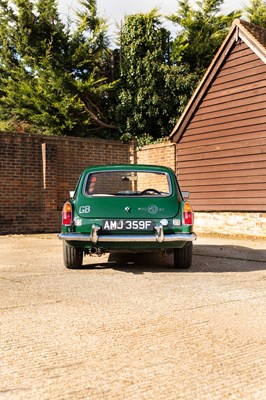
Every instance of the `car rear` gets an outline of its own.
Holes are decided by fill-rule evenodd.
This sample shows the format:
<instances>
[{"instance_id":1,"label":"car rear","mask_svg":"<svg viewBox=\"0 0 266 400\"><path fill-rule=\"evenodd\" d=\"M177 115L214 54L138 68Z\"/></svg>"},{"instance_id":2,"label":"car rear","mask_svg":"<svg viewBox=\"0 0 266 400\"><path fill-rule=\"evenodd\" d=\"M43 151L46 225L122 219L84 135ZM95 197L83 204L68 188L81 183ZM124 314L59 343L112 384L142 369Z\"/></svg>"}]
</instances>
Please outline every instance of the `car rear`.
<instances>
[{"instance_id":1,"label":"car rear","mask_svg":"<svg viewBox=\"0 0 266 400\"><path fill-rule=\"evenodd\" d=\"M164 250L183 247L190 241L194 240L193 227L193 212L189 203L183 199L173 171L166 167L150 166L120 166L95 167L84 171L73 199L64 205L63 212L61 238L65 240L69 246L81 248L86 252L108 252L120 250L128 251L143 250Z\"/></svg>"}]
</instances>

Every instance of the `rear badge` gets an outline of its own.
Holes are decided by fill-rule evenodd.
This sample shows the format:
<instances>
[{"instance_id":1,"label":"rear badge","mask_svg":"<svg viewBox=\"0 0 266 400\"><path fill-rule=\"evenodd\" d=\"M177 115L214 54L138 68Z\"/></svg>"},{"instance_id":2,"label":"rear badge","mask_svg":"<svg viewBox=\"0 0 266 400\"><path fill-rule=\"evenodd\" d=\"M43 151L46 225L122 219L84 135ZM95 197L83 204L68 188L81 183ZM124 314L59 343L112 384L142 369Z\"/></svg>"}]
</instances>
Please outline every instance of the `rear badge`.
<instances>
[{"instance_id":1,"label":"rear badge","mask_svg":"<svg viewBox=\"0 0 266 400\"><path fill-rule=\"evenodd\" d=\"M131 208L127 206L126 208L125 206L125 211L129 213L130 213L131 209Z\"/></svg>"},{"instance_id":2,"label":"rear badge","mask_svg":"<svg viewBox=\"0 0 266 400\"><path fill-rule=\"evenodd\" d=\"M165 210L165 208L160 208L155 205L151 205L148 207L140 207L139 206L138 211L142 211L149 212L149 213L154 215L158 213L159 212L164 212Z\"/></svg>"},{"instance_id":3,"label":"rear badge","mask_svg":"<svg viewBox=\"0 0 266 400\"><path fill-rule=\"evenodd\" d=\"M151 205L148 207L148 211L150 214L154 214L153 215L158 213L159 210L157 206L155 205Z\"/></svg>"}]
</instances>

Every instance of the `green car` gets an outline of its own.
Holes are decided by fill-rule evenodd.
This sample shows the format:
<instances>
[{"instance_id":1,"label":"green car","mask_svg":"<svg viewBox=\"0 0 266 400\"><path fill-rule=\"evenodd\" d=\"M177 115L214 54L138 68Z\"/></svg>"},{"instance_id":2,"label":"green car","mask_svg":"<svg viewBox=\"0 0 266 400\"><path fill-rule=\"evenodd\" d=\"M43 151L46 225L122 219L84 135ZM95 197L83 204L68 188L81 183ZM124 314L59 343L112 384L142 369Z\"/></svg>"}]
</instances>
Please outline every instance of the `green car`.
<instances>
[{"instance_id":1,"label":"green car","mask_svg":"<svg viewBox=\"0 0 266 400\"><path fill-rule=\"evenodd\" d=\"M193 228L193 209L180 190L175 173L169 168L161 166L145 165L106 165L90 167L84 170L80 177L75 191L71 199L64 204L62 214L62 226L59 238L63 240L63 251L65 267L73 269L81 268L84 255L96 255L100 256L105 253L120 252L154 252L173 253L175 268L184 269L191 267L193 242L196 238Z\"/></svg>"}]
</instances>

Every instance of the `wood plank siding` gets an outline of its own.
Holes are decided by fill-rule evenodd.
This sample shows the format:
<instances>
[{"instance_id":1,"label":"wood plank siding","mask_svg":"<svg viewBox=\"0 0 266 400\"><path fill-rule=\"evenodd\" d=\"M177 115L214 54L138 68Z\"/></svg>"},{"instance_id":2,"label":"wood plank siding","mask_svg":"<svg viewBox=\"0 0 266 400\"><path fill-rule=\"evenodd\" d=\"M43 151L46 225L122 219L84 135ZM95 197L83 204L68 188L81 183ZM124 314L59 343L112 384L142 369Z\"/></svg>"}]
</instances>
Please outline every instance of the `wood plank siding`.
<instances>
[{"instance_id":1,"label":"wood plank siding","mask_svg":"<svg viewBox=\"0 0 266 400\"><path fill-rule=\"evenodd\" d=\"M191 191L190 199L195 211L266 211L266 65L243 40L238 40L231 48L218 71L195 110L177 144L177 174L182 189Z\"/></svg>"}]
</instances>

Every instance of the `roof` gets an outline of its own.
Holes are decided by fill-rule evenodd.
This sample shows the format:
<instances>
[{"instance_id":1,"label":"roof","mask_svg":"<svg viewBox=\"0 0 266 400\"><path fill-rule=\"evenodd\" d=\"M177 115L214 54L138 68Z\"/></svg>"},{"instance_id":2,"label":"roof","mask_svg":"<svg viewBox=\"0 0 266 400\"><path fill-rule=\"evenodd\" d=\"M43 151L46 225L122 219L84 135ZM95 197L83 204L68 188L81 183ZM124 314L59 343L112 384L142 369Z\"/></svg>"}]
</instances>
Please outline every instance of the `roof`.
<instances>
[{"instance_id":1,"label":"roof","mask_svg":"<svg viewBox=\"0 0 266 400\"><path fill-rule=\"evenodd\" d=\"M141 164L107 164L105 165L96 165L87 167L84 171L84 173L94 172L119 171L148 171L156 172L161 173L159 172L165 173L172 172L172 169L168 167L159 165Z\"/></svg>"},{"instance_id":2,"label":"roof","mask_svg":"<svg viewBox=\"0 0 266 400\"><path fill-rule=\"evenodd\" d=\"M262 47L262 51L266 52L266 29L263 29L265 28L253 24L243 20L236 20L233 22L238 23L241 25L242 29L245 28L245 29L248 33L249 38L250 37L253 37L261 46Z\"/></svg>"},{"instance_id":3,"label":"roof","mask_svg":"<svg viewBox=\"0 0 266 400\"><path fill-rule=\"evenodd\" d=\"M223 62L233 46L239 39L246 43L259 58L266 64L266 30L261 27L239 19L235 19L227 36L215 56L213 60L199 84L180 118L168 138L173 141L178 142L182 136L189 122L203 97L216 75Z\"/></svg>"}]
</instances>

